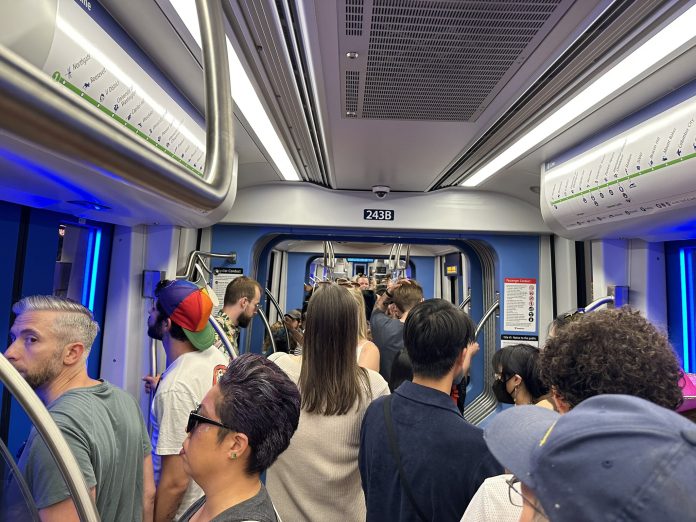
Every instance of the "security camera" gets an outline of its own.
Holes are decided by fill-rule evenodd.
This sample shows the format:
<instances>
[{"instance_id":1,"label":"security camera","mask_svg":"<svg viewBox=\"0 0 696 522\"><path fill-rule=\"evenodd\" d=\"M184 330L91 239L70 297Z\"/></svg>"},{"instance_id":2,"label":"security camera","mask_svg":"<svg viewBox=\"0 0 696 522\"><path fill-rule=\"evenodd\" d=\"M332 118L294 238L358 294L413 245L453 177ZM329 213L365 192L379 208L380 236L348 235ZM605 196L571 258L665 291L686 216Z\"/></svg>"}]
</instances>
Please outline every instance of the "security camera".
<instances>
[{"instance_id":1,"label":"security camera","mask_svg":"<svg viewBox=\"0 0 696 522\"><path fill-rule=\"evenodd\" d=\"M390 191L390 187L388 186L383 186L377 185L372 187L372 191L376 196L379 199L385 199L389 193Z\"/></svg>"}]
</instances>

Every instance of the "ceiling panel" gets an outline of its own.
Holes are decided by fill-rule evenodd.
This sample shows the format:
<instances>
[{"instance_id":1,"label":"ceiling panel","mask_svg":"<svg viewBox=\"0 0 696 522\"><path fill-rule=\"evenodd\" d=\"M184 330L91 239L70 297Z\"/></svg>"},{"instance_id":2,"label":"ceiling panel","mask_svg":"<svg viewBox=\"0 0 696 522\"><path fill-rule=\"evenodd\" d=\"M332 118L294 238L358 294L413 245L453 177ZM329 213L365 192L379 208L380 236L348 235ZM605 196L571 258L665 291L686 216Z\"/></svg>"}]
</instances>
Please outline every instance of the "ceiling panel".
<instances>
[{"instance_id":1,"label":"ceiling panel","mask_svg":"<svg viewBox=\"0 0 696 522\"><path fill-rule=\"evenodd\" d=\"M313 44L307 51L311 56L312 70L322 91L317 97L322 103L323 127L337 189L369 190L372 185L389 185L393 191L425 191L520 95L586 27L609 2L605 0L582 1L560 0L478 2L446 0L304 0L305 26L310 35L305 39Z\"/></svg>"}]
</instances>

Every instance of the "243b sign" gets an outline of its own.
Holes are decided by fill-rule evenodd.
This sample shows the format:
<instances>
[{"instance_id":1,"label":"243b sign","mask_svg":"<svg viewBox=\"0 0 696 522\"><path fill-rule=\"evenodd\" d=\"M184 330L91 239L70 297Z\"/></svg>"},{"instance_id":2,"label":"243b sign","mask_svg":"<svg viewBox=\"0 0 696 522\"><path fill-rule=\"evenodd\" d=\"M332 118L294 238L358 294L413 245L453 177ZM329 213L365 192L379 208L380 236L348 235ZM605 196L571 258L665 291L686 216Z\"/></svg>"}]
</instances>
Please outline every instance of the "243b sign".
<instances>
[{"instance_id":1,"label":"243b sign","mask_svg":"<svg viewBox=\"0 0 696 522\"><path fill-rule=\"evenodd\" d=\"M364 220L385 220L394 221L395 210L373 209L364 209Z\"/></svg>"}]
</instances>

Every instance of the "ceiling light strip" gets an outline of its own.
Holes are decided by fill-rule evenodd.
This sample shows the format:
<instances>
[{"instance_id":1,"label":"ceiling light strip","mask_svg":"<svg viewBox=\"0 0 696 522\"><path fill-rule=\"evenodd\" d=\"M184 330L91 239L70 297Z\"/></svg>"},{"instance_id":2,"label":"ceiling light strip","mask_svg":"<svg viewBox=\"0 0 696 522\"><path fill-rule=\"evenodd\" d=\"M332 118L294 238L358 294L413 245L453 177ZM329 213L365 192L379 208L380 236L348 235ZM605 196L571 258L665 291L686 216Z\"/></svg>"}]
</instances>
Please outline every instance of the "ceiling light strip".
<instances>
[{"instance_id":1,"label":"ceiling light strip","mask_svg":"<svg viewBox=\"0 0 696 522\"><path fill-rule=\"evenodd\" d=\"M476 187L526 153L585 112L607 98L668 55L696 36L696 6L693 6L600 77L508 148L460 184L466 187Z\"/></svg>"},{"instance_id":2,"label":"ceiling light strip","mask_svg":"<svg viewBox=\"0 0 696 522\"><path fill-rule=\"evenodd\" d=\"M251 126L283 178L288 181L300 181L300 176L281 141L256 92L238 56L228 37L227 39L227 50L229 59L232 94L233 100ZM171 0L172 5L188 30L200 47L201 45L200 30L198 26L198 18L195 3L189 0Z\"/></svg>"}]
</instances>

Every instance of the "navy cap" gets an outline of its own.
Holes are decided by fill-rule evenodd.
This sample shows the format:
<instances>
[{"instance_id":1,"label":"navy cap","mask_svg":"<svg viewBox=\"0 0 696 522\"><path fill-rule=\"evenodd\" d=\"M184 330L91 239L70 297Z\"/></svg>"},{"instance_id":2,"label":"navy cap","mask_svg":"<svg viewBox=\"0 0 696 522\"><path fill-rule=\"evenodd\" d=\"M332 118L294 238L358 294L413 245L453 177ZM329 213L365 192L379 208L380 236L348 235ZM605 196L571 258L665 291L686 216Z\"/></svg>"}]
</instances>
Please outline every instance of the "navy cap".
<instances>
[{"instance_id":1,"label":"navy cap","mask_svg":"<svg viewBox=\"0 0 696 522\"><path fill-rule=\"evenodd\" d=\"M692 520L696 511L696 494L692 491L696 480L696 425L674 412L637 397L622 395L598 395L584 401L565 415L534 406L522 406L511 408L499 414L489 423L484 432L484 439L496 459L534 491L550 520L561 522L583 520L650 521L659 520Z\"/></svg>"}]
</instances>

